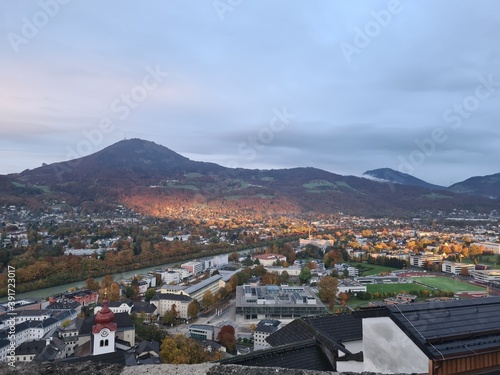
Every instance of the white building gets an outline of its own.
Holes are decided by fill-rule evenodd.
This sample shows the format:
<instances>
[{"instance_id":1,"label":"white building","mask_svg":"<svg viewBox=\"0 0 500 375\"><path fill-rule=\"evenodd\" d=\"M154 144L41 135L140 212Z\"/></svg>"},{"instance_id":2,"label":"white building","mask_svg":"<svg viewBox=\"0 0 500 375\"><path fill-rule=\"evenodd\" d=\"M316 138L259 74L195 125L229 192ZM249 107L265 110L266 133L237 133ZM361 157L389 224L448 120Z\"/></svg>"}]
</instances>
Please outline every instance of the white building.
<instances>
[{"instance_id":1,"label":"white building","mask_svg":"<svg viewBox=\"0 0 500 375\"><path fill-rule=\"evenodd\" d=\"M172 271L166 271L168 272L163 272L161 273L162 281L167 284L176 284L180 283L181 279L181 277L180 273Z\"/></svg>"},{"instance_id":2,"label":"white building","mask_svg":"<svg viewBox=\"0 0 500 375\"><path fill-rule=\"evenodd\" d=\"M130 315L133 304L131 301L124 302L120 302L116 301L118 302L108 302L108 306L111 311L115 314L124 312ZM100 306L96 306L94 309L94 314L97 314L103 308L101 304Z\"/></svg>"},{"instance_id":3,"label":"white building","mask_svg":"<svg viewBox=\"0 0 500 375\"><path fill-rule=\"evenodd\" d=\"M368 288L364 285L356 281L348 279L338 279L337 292L337 296L341 293L352 293L355 295L359 292L366 292Z\"/></svg>"},{"instance_id":4,"label":"white building","mask_svg":"<svg viewBox=\"0 0 500 375\"><path fill-rule=\"evenodd\" d=\"M320 239L315 239L310 238L306 239L299 239L299 245L301 248L306 246L309 245L313 245L318 247L324 250L326 247L335 245L334 244L334 240Z\"/></svg>"},{"instance_id":5,"label":"white building","mask_svg":"<svg viewBox=\"0 0 500 375\"><path fill-rule=\"evenodd\" d=\"M203 263L198 261L191 261L181 265L181 268L188 270L191 274L196 275L202 272L203 270Z\"/></svg>"},{"instance_id":6,"label":"white building","mask_svg":"<svg viewBox=\"0 0 500 375\"><path fill-rule=\"evenodd\" d=\"M301 267L295 266L286 267L270 266L266 266L265 269L269 272L275 272L279 274L280 275L285 271L287 272L289 276L297 276L299 275L301 271Z\"/></svg>"},{"instance_id":7,"label":"white building","mask_svg":"<svg viewBox=\"0 0 500 375\"><path fill-rule=\"evenodd\" d=\"M419 267L424 267L427 262L439 262L443 259L441 255L435 255L432 253L422 253L424 254L415 255L411 255L410 258L410 266Z\"/></svg>"},{"instance_id":8,"label":"white building","mask_svg":"<svg viewBox=\"0 0 500 375\"><path fill-rule=\"evenodd\" d=\"M263 267L271 266L278 261L282 261L280 262L286 261L286 257L282 255L278 254L254 254L256 255L252 255L252 259L255 260L259 260L260 265L265 266Z\"/></svg>"},{"instance_id":9,"label":"white building","mask_svg":"<svg viewBox=\"0 0 500 375\"><path fill-rule=\"evenodd\" d=\"M189 319L188 312L188 305L194 300L190 297L185 295L180 294L166 293L159 293L151 299L150 303L157 307L156 313L161 317L167 312L172 310L172 308L175 304L175 310L179 313L179 317L183 319Z\"/></svg>"},{"instance_id":10,"label":"white building","mask_svg":"<svg viewBox=\"0 0 500 375\"><path fill-rule=\"evenodd\" d=\"M256 327L254 331L254 350L259 350L264 349L272 347L265 339L278 330L281 326L281 321L277 320L268 319L264 319L259 322Z\"/></svg>"},{"instance_id":11,"label":"white building","mask_svg":"<svg viewBox=\"0 0 500 375\"><path fill-rule=\"evenodd\" d=\"M459 275L461 274L463 269L467 269L468 273L472 272L475 268L474 264L456 263L457 262L444 261L442 264L442 272L456 274L454 275Z\"/></svg>"},{"instance_id":12,"label":"white building","mask_svg":"<svg viewBox=\"0 0 500 375\"><path fill-rule=\"evenodd\" d=\"M470 271L470 274L476 281L484 283L499 282L500 282L500 270L472 270L474 271Z\"/></svg>"}]
</instances>

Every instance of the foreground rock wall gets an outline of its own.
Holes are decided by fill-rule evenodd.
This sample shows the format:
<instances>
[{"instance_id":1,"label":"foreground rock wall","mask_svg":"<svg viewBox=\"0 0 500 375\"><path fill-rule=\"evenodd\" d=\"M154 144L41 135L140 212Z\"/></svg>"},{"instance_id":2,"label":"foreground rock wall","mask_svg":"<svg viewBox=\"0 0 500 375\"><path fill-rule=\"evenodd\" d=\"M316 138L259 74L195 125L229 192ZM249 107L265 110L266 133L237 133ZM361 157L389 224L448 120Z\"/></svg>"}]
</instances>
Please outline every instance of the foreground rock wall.
<instances>
[{"instance_id":1,"label":"foreground rock wall","mask_svg":"<svg viewBox=\"0 0 500 375\"><path fill-rule=\"evenodd\" d=\"M26 363L17 364L15 368L8 367L4 364L0 364L0 375L112 375L217 375L327 375L339 375L341 373L304 370L298 370L278 368L250 367L235 365L223 365L211 363L207 363L196 365L172 365L168 364L156 365L148 365L129 367L118 365L103 364L91 362L84 362L76 364L54 363L44 363L40 364ZM342 373L342 375L352 375L352 373ZM372 373L365 375L377 375ZM362 375L358 373L355 375Z\"/></svg>"}]
</instances>

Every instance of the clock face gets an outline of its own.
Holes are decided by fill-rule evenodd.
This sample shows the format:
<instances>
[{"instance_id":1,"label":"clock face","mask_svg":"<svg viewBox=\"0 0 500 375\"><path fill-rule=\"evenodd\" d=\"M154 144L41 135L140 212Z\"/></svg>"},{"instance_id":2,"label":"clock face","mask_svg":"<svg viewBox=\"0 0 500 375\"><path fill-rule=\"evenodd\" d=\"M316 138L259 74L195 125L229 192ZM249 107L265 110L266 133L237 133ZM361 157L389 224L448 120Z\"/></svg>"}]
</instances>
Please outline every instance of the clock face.
<instances>
[{"instance_id":1,"label":"clock face","mask_svg":"<svg viewBox=\"0 0 500 375\"><path fill-rule=\"evenodd\" d=\"M108 336L110 332L109 330L105 328L106 329L102 329L100 332L100 334L102 337L106 337Z\"/></svg>"}]
</instances>

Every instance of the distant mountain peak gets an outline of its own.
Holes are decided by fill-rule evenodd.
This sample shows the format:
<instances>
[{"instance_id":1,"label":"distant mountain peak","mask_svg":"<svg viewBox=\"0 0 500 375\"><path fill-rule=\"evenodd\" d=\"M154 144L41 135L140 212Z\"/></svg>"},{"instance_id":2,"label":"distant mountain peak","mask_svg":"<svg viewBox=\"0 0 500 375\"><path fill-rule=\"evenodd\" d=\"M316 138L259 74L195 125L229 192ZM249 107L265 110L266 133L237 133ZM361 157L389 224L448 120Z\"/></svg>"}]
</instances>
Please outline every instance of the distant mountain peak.
<instances>
[{"instance_id":1,"label":"distant mountain peak","mask_svg":"<svg viewBox=\"0 0 500 375\"><path fill-rule=\"evenodd\" d=\"M409 185L422 187L433 190L443 190L447 188L439 185L431 184L423 180L417 178L408 174L394 170L390 168L380 168L378 169L370 170L363 173L363 176L373 179L377 181L405 185Z\"/></svg>"}]
</instances>

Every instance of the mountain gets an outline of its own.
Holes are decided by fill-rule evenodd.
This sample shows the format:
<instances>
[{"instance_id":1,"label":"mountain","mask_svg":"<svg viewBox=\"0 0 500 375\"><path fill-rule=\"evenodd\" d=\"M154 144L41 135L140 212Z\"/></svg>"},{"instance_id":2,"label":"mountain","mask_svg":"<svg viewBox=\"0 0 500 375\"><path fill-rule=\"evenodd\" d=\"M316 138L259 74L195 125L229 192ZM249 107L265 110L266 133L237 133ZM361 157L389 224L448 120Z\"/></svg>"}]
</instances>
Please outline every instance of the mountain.
<instances>
[{"instance_id":1,"label":"mountain","mask_svg":"<svg viewBox=\"0 0 500 375\"><path fill-rule=\"evenodd\" d=\"M313 168L300 168L269 170L253 170L238 168L228 168L212 163L193 161L165 147L149 141L133 139L119 142L91 155L65 162L44 165L38 168L0 177L0 204L22 204L41 209L65 202L67 210L78 206L83 212L94 213L106 210L114 210L119 203L144 214L162 217L204 219L266 217L275 214L279 215L309 213L331 214L341 212L354 215L375 216L410 216L421 210L441 210L464 209L487 212L500 206L500 201L443 190L436 192L435 186L397 183L387 184L360 177L344 176ZM408 176L402 176L404 181L409 181ZM388 173L375 175L387 177Z\"/></svg>"},{"instance_id":2,"label":"mountain","mask_svg":"<svg viewBox=\"0 0 500 375\"><path fill-rule=\"evenodd\" d=\"M500 173L491 175L472 177L462 182L457 183L450 186L448 190L458 193L467 194L479 195L493 199L500 199Z\"/></svg>"},{"instance_id":3,"label":"mountain","mask_svg":"<svg viewBox=\"0 0 500 375\"><path fill-rule=\"evenodd\" d=\"M389 168L381 168L367 171L363 173L363 176L368 176L382 182L387 182L397 184L406 185L410 185L423 187L432 190L443 190L447 187L432 184L405 173L400 172Z\"/></svg>"}]
</instances>

